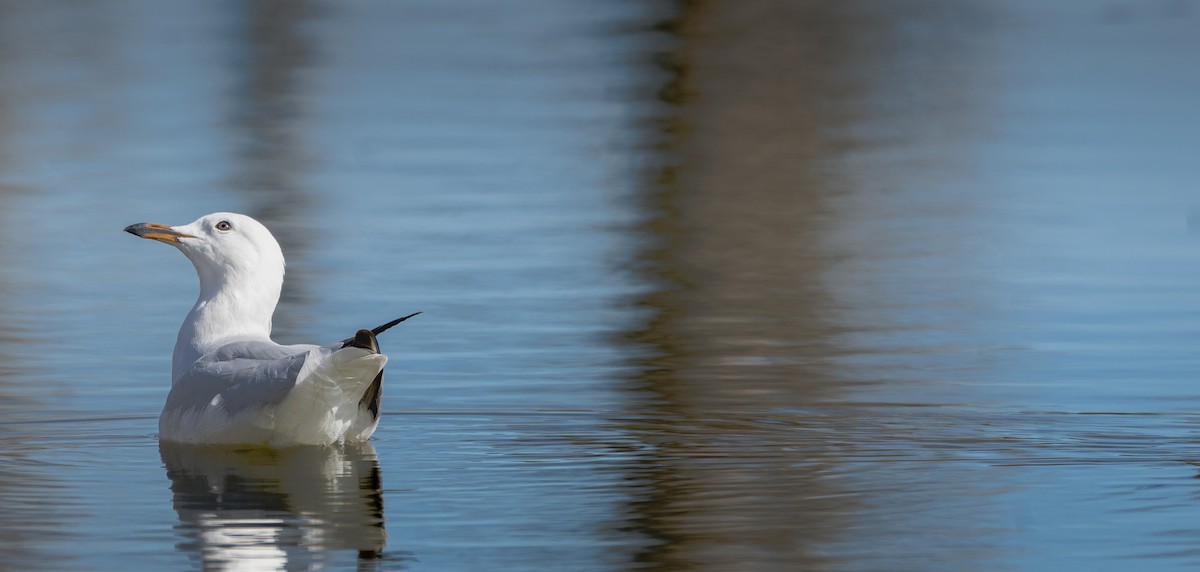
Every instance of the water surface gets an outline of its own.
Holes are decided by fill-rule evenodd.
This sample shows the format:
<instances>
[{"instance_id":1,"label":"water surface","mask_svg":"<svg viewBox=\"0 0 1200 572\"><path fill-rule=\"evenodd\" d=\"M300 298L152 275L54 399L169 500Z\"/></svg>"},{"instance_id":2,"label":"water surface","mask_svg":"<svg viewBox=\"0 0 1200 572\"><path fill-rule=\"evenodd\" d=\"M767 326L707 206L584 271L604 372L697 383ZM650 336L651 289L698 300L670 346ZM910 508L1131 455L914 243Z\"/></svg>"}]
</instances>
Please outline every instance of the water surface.
<instances>
[{"instance_id":1,"label":"water surface","mask_svg":"<svg viewBox=\"0 0 1200 572\"><path fill-rule=\"evenodd\" d=\"M171 569L654 570L1057 570L1194 569L1199 563L1196 380L1200 324L1197 168L1200 19L1195 3L874 2L471 2L260 2L201 4L111 1L70 4L0 3L0 408L0 569ZM384 422L369 446L286 450L173 447L154 438L176 329L196 295L193 269L176 251L120 233L131 222L185 223L214 210L244 211L268 224L284 247L289 273L274 330L280 342L327 341L417 310L425 312L380 340L390 355Z\"/></svg>"}]
</instances>

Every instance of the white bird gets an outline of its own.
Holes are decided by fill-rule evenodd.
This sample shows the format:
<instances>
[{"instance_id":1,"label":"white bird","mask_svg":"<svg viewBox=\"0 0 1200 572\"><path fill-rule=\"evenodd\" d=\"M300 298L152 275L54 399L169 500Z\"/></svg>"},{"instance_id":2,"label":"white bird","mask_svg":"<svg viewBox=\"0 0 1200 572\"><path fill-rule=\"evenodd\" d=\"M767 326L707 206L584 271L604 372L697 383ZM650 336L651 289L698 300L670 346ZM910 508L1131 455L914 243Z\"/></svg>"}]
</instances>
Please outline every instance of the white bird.
<instances>
[{"instance_id":1,"label":"white bird","mask_svg":"<svg viewBox=\"0 0 1200 572\"><path fill-rule=\"evenodd\" d=\"M140 237L157 240L177 247L195 266L200 282L199 298L180 328L173 354L172 385L159 420L159 436L161 440L202 444L326 445L346 441L358 442L367 440L378 427L384 368L387 357L379 351L376 335L416 314L412 314L370 330L359 330L354 337L330 345L279 345L270 339L272 317L280 296L284 273L284 258L279 245L267 228L249 216L225 212L206 215L189 224L174 227L150 223L132 224L123 230Z\"/></svg>"}]
</instances>

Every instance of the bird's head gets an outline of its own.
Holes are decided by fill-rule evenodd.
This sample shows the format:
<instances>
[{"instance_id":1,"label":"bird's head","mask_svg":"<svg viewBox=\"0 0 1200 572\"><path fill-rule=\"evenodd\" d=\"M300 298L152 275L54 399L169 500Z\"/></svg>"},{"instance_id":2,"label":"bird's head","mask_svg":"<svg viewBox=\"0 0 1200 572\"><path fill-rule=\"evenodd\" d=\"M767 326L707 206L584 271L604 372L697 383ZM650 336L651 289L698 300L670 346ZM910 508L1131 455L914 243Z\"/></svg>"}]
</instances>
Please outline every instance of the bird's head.
<instances>
[{"instance_id":1,"label":"bird's head","mask_svg":"<svg viewBox=\"0 0 1200 572\"><path fill-rule=\"evenodd\" d=\"M176 247L190 259L196 268L203 286L207 282L216 287L235 277L282 282L284 259L280 246L266 227L249 216L234 213L220 212L204 216L189 224L178 226L169 226L152 223L141 223L128 226L124 230L139 237L161 241Z\"/></svg>"}]
</instances>

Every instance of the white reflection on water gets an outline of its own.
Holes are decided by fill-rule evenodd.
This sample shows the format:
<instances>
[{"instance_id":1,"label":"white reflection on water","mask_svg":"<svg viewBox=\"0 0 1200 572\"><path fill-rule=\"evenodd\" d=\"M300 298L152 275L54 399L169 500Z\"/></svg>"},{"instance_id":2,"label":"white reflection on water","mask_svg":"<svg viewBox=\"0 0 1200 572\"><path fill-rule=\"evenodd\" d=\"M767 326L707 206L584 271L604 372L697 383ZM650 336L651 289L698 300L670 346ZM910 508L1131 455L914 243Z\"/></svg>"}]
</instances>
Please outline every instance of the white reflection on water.
<instances>
[{"instance_id":1,"label":"white reflection on water","mask_svg":"<svg viewBox=\"0 0 1200 572\"><path fill-rule=\"evenodd\" d=\"M162 442L159 446L173 496L172 503L179 518L180 549L203 564L204 569L225 570L311 569L326 566L331 551L352 550L363 560L379 559L386 544L380 469L376 453L370 444L335 447L299 447L282 449L187 446Z\"/></svg>"}]
</instances>

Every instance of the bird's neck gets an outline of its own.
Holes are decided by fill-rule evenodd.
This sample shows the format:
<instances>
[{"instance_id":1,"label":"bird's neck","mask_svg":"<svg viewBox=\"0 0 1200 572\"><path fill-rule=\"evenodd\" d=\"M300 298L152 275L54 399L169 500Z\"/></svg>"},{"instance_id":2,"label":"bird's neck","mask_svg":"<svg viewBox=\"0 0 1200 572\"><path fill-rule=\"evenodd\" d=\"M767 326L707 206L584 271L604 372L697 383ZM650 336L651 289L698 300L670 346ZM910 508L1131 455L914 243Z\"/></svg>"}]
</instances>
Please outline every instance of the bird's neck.
<instances>
[{"instance_id":1,"label":"bird's neck","mask_svg":"<svg viewBox=\"0 0 1200 572\"><path fill-rule=\"evenodd\" d=\"M278 302L282 283L282 275L278 280L266 279L261 275L248 276L233 274L213 276L200 272L200 294L179 332L173 356L173 382L177 380L200 357L231 341L240 340L269 340L273 313Z\"/></svg>"}]
</instances>

